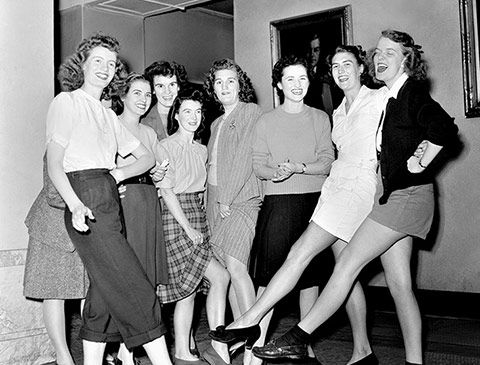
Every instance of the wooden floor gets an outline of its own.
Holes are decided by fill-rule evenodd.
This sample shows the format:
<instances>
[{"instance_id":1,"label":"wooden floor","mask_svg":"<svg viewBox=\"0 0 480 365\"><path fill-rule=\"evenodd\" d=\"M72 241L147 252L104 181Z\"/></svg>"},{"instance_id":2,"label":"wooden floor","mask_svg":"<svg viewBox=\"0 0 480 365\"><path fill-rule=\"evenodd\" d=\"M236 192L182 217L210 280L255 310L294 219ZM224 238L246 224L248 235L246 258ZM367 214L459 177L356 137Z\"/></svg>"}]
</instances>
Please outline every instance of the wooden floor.
<instances>
[{"instance_id":1,"label":"wooden floor","mask_svg":"<svg viewBox=\"0 0 480 365\"><path fill-rule=\"evenodd\" d=\"M425 337L425 364L432 365L471 365L480 364L480 320L426 315L423 320ZM352 346L351 331L344 313L340 312L314 333L314 351L323 365L345 365L350 357ZM404 349L397 319L395 313L377 309L371 311L369 321L372 346L382 365L404 365ZM290 328L297 322L298 316L297 307L294 300L286 300L278 307L272 323L273 336L278 336ZM204 303L199 299L197 307L196 339L199 350L203 351L209 344L208 331ZM78 338L78 330L80 323L78 310L73 309L70 313L70 331L71 347L77 365L82 365L82 355L81 342ZM141 365L150 365L149 359L139 350L136 354ZM232 365L242 365L242 352L232 359ZM167 322L171 323L171 308L167 307L165 310ZM168 336L169 345L173 348L172 337ZM112 346L108 350L114 354L116 348Z\"/></svg>"}]
</instances>

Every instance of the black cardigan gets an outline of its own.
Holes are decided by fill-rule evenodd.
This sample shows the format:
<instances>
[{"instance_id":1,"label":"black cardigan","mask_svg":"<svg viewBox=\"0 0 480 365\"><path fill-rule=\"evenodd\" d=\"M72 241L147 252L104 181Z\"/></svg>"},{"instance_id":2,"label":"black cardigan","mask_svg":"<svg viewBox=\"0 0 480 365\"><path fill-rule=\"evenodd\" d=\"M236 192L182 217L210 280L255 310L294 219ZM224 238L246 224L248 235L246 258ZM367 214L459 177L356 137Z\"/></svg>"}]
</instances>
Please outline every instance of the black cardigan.
<instances>
[{"instance_id":1,"label":"black cardigan","mask_svg":"<svg viewBox=\"0 0 480 365\"><path fill-rule=\"evenodd\" d=\"M446 146L457 138L458 127L454 124L452 119L436 101L432 99L428 91L423 84L409 78L398 92L397 99L391 98L386 107L382 136L382 144L380 156L380 168L384 192L379 202L384 205L393 191L409 187L431 183L434 179L433 169L427 167L422 173L409 173L407 166L407 161L413 154L421 141L427 140L437 145Z\"/></svg>"}]
</instances>

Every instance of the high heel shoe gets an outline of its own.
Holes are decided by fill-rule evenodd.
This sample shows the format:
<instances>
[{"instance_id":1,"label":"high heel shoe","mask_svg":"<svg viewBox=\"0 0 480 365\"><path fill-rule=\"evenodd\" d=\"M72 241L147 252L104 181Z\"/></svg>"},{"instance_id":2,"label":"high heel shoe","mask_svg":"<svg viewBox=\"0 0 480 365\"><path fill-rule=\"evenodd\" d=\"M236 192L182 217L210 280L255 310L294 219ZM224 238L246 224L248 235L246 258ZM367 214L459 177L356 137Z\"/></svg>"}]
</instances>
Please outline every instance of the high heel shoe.
<instances>
[{"instance_id":1,"label":"high heel shoe","mask_svg":"<svg viewBox=\"0 0 480 365\"><path fill-rule=\"evenodd\" d=\"M230 344L245 341L245 349L251 349L253 345L257 340L260 336L261 330L258 324L253 326L243 328L231 329L226 329L225 326L218 326L216 329L209 332L209 336L214 340L220 342Z\"/></svg>"},{"instance_id":2,"label":"high heel shoe","mask_svg":"<svg viewBox=\"0 0 480 365\"><path fill-rule=\"evenodd\" d=\"M372 351L370 354L363 358L349 365L378 365L379 363L379 362L376 356Z\"/></svg>"},{"instance_id":3,"label":"high heel shoe","mask_svg":"<svg viewBox=\"0 0 480 365\"><path fill-rule=\"evenodd\" d=\"M211 365L231 365L227 363L226 363L217 352L213 347L211 344L202 354L205 361Z\"/></svg>"}]
</instances>

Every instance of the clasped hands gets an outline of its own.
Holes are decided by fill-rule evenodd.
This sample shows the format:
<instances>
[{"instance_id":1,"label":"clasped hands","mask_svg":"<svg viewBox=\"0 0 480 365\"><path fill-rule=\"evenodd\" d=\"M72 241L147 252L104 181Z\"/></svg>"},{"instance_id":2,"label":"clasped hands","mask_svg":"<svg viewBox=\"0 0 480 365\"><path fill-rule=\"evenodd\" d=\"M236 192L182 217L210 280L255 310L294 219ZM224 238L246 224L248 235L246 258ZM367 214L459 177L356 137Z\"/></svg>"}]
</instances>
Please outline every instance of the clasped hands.
<instances>
[{"instance_id":1,"label":"clasped hands","mask_svg":"<svg viewBox=\"0 0 480 365\"><path fill-rule=\"evenodd\" d=\"M282 163L278 164L276 171L275 171L271 180L274 182L278 182L283 181L287 179L292 175L301 171L302 171L301 165L290 161L291 160L287 159Z\"/></svg>"}]
</instances>

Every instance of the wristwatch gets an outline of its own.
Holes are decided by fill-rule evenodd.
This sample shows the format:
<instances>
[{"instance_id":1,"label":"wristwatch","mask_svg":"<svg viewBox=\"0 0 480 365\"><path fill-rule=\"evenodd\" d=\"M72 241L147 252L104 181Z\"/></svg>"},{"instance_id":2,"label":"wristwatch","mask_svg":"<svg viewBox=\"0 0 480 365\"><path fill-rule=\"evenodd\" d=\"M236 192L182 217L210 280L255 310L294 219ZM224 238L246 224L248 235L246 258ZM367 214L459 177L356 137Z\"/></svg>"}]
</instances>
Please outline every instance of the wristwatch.
<instances>
[{"instance_id":1,"label":"wristwatch","mask_svg":"<svg viewBox=\"0 0 480 365\"><path fill-rule=\"evenodd\" d=\"M302 163L303 167L302 168L302 174L306 172L306 169L307 167L305 163Z\"/></svg>"}]
</instances>

